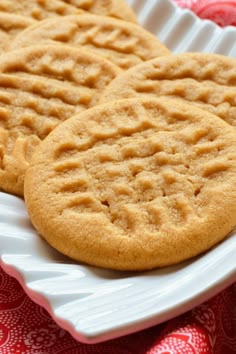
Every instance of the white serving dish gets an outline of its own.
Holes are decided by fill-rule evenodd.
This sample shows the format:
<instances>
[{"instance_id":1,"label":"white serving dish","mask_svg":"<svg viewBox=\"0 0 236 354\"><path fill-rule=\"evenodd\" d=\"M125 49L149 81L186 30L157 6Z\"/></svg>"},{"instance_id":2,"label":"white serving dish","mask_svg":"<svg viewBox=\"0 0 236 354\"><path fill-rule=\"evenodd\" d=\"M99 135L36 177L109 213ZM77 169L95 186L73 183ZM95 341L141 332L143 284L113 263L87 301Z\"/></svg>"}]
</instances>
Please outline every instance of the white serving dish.
<instances>
[{"instance_id":1,"label":"white serving dish","mask_svg":"<svg viewBox=\"0 0 236 354\"><path fill-rule=\"evenodd\" d=\"M236 280L236 232L232 233L226 240L201 256L176 266L139 273L129 273L106 270L77 264L54 250L40 238L31 226L23 200L0 192L0 264L5 271L19 280L27 294L37 303L46 308L56 322L62 327L70 332L77 340L87 343L95 343L131 333L160 323L176 316L196 306L216 294ZM140 23L155 34L174 52L195 51L213 52L236 57L236 28L230 27L222 29L211 22L201 20L187 10L181 10L168 0L127 0L138 14Z\"/></svg>"}]
</instances>

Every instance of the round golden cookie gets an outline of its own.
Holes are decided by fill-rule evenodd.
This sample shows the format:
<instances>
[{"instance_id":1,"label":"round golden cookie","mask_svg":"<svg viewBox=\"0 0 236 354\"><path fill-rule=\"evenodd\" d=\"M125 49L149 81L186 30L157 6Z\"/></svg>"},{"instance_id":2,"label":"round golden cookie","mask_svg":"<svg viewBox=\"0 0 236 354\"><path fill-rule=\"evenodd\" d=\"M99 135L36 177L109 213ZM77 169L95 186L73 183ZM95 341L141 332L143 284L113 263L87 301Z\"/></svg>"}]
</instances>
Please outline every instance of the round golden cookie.
<instances>
[{"instance_id":1,"label":"round golden cookie","mask_svg":"<svg viewBox=\"0 0 236 354\"><path fill-rule=\"evenodd\" d=\"M83 12L83 11L79 9L60 0L0 0L0 11L17 15L21 15L31 17L32 19L39 20L46 19L44 18L55 16L62 16L74 14L79 14Z\"/></svg>"},{"instance_id":2,"label":"round golden cookie","mask_svg":"<svg viewBox=\"0 0 236 354\"><path fill-rule=\"evenodd\" d=\"M121 70L117 67L103 58L83 49L78 49L65 46L55 45L53 46L37 46L11 52L0 57L0 189L7 192L23 196L23 188L25 171L28 167L32 154L36 146L60 123L73 115L97 104L100 95L106 86Z\"/></svg>"},{"instance_id":3,"label":"round golden cookie","mask_svg":"<svg viewBox=\"0 0 236 354\"><path fill-rule=\"evenodd\" d=\"M22 16L0 12L0 54L4 53L15 36L28 27L34 24L36 22L32 19L24 16Z\"/></svg>"},{"instance_id":4,"label":"round golden cookie","mask_svg":"<svg viewBox=\"0 0 236 354\"><path fill-rule=\"evenodd\" d=\"M25 185L25 198L29 214L33 224L38 231L51 245L64 254L76 260L97 266L123 270L142 270L174 264L199 254L224 239L236 224L236 138L235 129L214 115L185 103L166 98L151 99L130 99L112 102L92 108L66 121L56 128L41 144L34 155L26 174Z\"/></svg>"},{"instance_id":5,"label":"round golden cookie","mask_svg":"<svg viewBox=\"0 0 236 354\"><path fill-rule=\"evenodd\" d=\"M137 66L120 75L107 87L101 98L101 103L117 99L136 97L153 97L168 96L175 97L183 101L187 101L196 106L207 110L223 119L231 125L236 126L236 59L214 54L194 53L186 53L157 58Z\"/></svg>"},{"instance_id":6,"label":"round golden cookie","mask_svg":"<svg viewBox=\"0 0 236 354\"><path fill-rule=\"evenodd\" d=\"M105 57L123 69L126 69L147 60L158 56L170 54L169 50L153 35L138 25L128 22L103 16L89 15L84 14L76 16L68 16L61 18L55 18L46 20L36 24L17 37L12 44L11 49L30 46L36 43L41 44L54 44L56 43L67 44L71 46L82 46L88 48Z\"/></svg>"},{"instance_id":7,"label":"round golden cookie","mask_svg":"<svg viewBox=\"0 0 236 354\"><path fill-rule=\"evenodd\" d=\"M63 1L81 9L98 15L109 16L119 18L124 20L133 22L137 22L137 19L135 14L133 11L126 2L125 0L71 0L63 0Z\"/></svg>"}]
</instances>

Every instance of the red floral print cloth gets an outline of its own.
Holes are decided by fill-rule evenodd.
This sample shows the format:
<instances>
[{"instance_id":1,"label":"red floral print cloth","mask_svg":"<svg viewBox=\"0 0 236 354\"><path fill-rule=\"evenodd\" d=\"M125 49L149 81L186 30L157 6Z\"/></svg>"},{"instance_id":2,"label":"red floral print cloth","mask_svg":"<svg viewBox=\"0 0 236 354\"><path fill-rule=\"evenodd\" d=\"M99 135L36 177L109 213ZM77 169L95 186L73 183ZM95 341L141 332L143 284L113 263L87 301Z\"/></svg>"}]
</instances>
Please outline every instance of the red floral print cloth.
<instances>
[{"instance_id":1,"label":"red floral print cloth","mask_svg":"<svg viewBox=\"0 0 236 354\"><path fill-rule=\"evenodd\" d=\"M0 268L0 354L232 354L236 353L236 283L231 286L213 298L189 312L165 323L137 333L95 345L82 344L78 342L56 324L45 310L31 301L16 280L9 276ZM200 18L207 18L214 21L221 26L236 25L236 0L231 1L221 0L172 0L182 7L192 9Z\"/></svg>"},{"instance_id":2,"label":"red floral print cloth","mask_svg":"<svg viewBox=\"0 0 236 354\"><path fill-rule=\"evenodd\" d=\"M223 27L231 25L232 26L236 26L236 0L173 0L176 4L184 8L188 8L192 10L198 16L203 19L208 19L216 22L219 26Z\"/></svg>"},{"instance_id":3,"label":"red floral print cloth","mask_svg":"<svg viewBox=\"0 0 236 354\"><path fill-rule=\"evenodd\" d=\"M134 334L94 345L83 344L78 342L56 324L45 310L30 300L16 280L8 275L0 267L0 354L7 354L214 354L231 354L236 353L236 283L207 302L199 306L191 311L168 322Z\"/></svg>"}]
</instances>

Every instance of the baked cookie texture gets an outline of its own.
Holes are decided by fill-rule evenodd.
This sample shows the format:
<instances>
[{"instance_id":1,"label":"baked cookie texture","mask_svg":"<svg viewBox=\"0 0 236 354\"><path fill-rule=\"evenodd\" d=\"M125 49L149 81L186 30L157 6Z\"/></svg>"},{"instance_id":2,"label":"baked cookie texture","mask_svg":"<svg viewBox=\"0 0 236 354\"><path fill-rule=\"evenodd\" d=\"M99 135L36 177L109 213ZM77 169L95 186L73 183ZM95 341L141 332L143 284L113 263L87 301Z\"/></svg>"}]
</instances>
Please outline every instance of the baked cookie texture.
<instances>
[{"instance_id":1,"label":"baked cookie texture","mask_svg":"<svg viewBox=\"0 0 236 354\"><path fill-rule=\"evenodd\" d=\"M0 54L4 54L4 53L7 49L9 45L12 41L15 36L28 27L32 25L36 22L32 19L27 17L13 14L3 13L5 12L0 12Z\"/></svg>"},{"instance_id":2,"label":"baked cookie texture","mask_svg":"<svg viewBox=\"0 0 236 354\"><path fill-rule=\"evenodd\" d=\"M31 220L41 236L60 252L78 261L101 267L123 270L144 270L174 264L202 253L225 238L236 224L236 138L235 129L210 113L174 99L166 98L138 98L112 102L92 108L62 123L41 143L33 157L25 179L25 200Z\"/></svg>"},{"instance_id":3,"label":"baked cookie texture","mask_svg":"<svg viewBox=\"0 0 236 354\"><path fill-rule=\"evenodd\" d=\"M0 12L13 13L11 14L26 16L36 20L42 20L49 17L58 16L62 16L74 14L79 14L83 12L83 11L75 7L60 0L18 0L20 1L12 0L0 0Z\"/></svg>"},{"instance_id":4,"label":"baked cookie texture","mask_svg":"<svg viewBox=\"0 0 236 354\"><path fill-rule=\"evenodd\" d=\"M97 104L99 96L105 87L120 71L118 67L103 58L83 49L78 49L65 46L56 45L52 46L36 46L14 51L0 57L0 189L13 194L23 196L24 174L29 165L32 153L37 145L60 123L73 115Z\"/></svg>"},{"instance_id":5,"label":"baked cookie texture","mask_svg":"<svg viewBox=\"0 0 236 354\"><path fill-rule=\"evenodd\" d=\"M53 18L38 23L27 30L16 38L11 45L11 49L25 47L36 44L66 44L72 46L82 46L86 48L91 49L96 53L103 56L114 63L122 69L127 69L142 62L156 57L170 54L170 51L153 35L138 25L109 17L83 14L76 16L66 16L62 18Z\"/></svg>"},{"instance_id":6,"label":"baked cookie texture","mask_svg":"<svg viewBox=\"0 0 236 354\"><path fill-rule=\"evenodd\" d=\"M215 54L193 53L186 53L182 54L176 54L151 60L137 66L121 74L107 87L102 96L100 103L106 102L117 99L136 97L152 97L169 96L177 98L182 101L187 101L197 107L205 109L221 118L231 125L236 126L236 59Z\"/></svg>"},{"instance_id":7,"label":"baked cookie texture","mask_svg":"<svg viewBox=\"0 0 236 354\"><path fill-rule=\"evenodd\" d=\"M63 1L81 9L98 15L109 16L119 18L124 20L133 22L137 22L137 20L136 16L134 12L126 2L127 1L121 0L67 0L63 0Z\"/></svg>"}]
</instances>

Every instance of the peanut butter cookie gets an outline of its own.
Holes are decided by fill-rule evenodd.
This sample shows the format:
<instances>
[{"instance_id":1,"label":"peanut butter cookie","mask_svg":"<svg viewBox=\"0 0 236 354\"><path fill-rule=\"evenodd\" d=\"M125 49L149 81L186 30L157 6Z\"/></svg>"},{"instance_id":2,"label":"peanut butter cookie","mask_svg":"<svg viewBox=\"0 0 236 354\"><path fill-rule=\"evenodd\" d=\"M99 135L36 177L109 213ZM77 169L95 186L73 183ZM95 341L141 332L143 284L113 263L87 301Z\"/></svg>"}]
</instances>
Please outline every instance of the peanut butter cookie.
<instances>
[{"instance_id":1,"label":"peanut butter cookie","mask_svg":"<svg viewBox=\"0 0 236 354\"><path fill-rule=\"evenodd\" d=\"M2 12L9 13L26 16L36 20L40 20L44 19L48 17L57 16L61 16L84 13L79 9L60 0L0 0L0 11Z\"/></svg>"},{"instance_id":2,"label":"peanut butter cookie","mask_svg":"<svg viewBox=\"0 0 236 354\"><path fill-rule=\"evenodd\" d=\"M63 1L81 9L98 15L109 16L119 18L124 20L133 22L137 22L137 19L135 14L133 11L126 2L127 1L121 0L98 0L100 1L94 0L63 0Z\"/></svg>"},{"instance_id":3,"label":"peanut butter cookie","mask_svg":"<svg viewBox=\"0 0 236 354\"><path fill-rule=\"evenodd\" d=\"M120 71L118 67L102 58L88 51L59 45L55 46L35 46L2 55L0 59L0 189L7 192L23 196L24 175L36 146L60 123L73 115L97 104L100 95L105 87Z\"/></svg>"},{"instance_id":4,"label":"peanut butter cookie","mask_svg":"<svg viewBox=\"0 0 236 354\"><path fill-rule=\"evenodd\" d=\"M91 49L98 54L104 56L122 69L126 69L150 59L156 57L170 54L169 50L153 35L138 25L124 21L107 17L92 15L81 15L77 16L68 16L61 18L48 19L33 26L17 37L12 44L12 49L34 45L35 43L42 44L51 44L55 43L66 44L72 46L82 46Z\"/></svg>"},{"instance_id":5,"label":"peanut butter cookie","mask_svg":"<svg viewBox=\"0 0 236 354\"><path fill-rule=\"evenodd\" d=\"M32 19L24 16L19 16L17 15L0 12L0 54L4 53L15 36L28 27L34 24L36 22Z\"/></svg>"},{"instance_id":6,"label":"peanut butter cookie","mask_svg":"<svg viewBox=\"0 0 236 354\"><path fill-rule=\"evenodd\" d=\"M112 102L92 108L62 123L44 140L37 150L26 173L25 186L25 198L29 214L33 224L40 234L54 247L61 252L76 260L97 266L123 270L141 270L170 265L200 254L225 238L236 224L236 138L235 129L210 113L174 99L166 98L157 99L153 98L141 99L136 98Z\"/></svg>"},{"instance_id":7,"label":"peanut butter cookie","mask_svg":"<svg viewBox=\"0 0 236 354\"><path fill-rule=\"evenodd\" d=\"M101 99L101 103L116 99L136 97L151 97L168 96L175 97L183 101L187 101L193 105L207 110L223 119L231 125L236 126L236 59L214 54L194 53L186 53L157 58L137 66L122 74L109 85L105 91Z\"/></svg>"}]
</instances>

